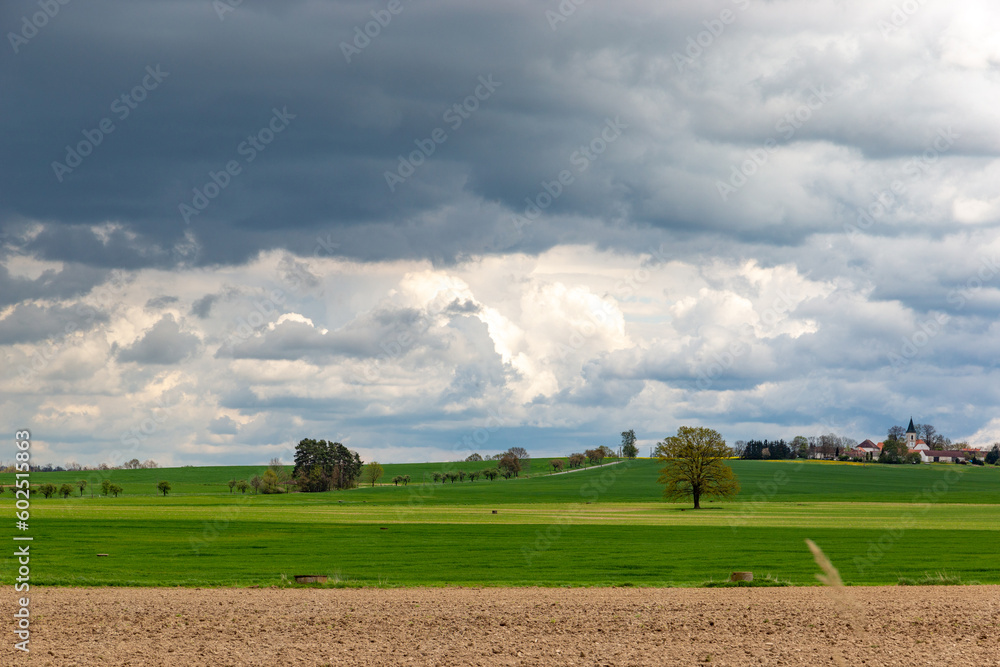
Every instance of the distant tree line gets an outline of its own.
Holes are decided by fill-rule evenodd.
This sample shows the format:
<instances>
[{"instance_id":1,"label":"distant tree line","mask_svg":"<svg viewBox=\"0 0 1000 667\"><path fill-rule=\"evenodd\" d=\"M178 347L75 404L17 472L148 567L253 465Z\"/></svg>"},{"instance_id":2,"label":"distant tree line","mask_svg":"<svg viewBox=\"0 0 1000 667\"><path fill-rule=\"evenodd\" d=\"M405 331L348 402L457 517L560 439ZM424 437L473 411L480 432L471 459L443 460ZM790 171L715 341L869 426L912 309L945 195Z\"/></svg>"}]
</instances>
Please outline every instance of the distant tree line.
<instances>
[{"instance_id":1,"label":"distant tree line","mask_svg":"<svg viewBox=\"0 0 1000 667\"><path fill-rule=\"evenodd\" d=\"M106 463L102 463L96 466L85 466L73 461L68 462L65 467L57 465L50 464L29 465L29 471L34 472L49 472L82 471L136 469L154 469L160 467L158 463L151 459L140 462L138 458L134 458L120 465L113 465ZM15 472L15 468L13 464L6 465L0 462L0 472Z\"/></svg>"},{"instance_id":2,"label":"distant tree line","mask_svg":"<svg viewBox=\"0 0 1000 667\"><path fill-rule=\"evenodd\" d=\"M791 446L782 439L773 441L765 440L752 440L740 442L739 455L741 459L757 460L786 459L797 458L798 454Z\"/></svg>"}]
</instances>

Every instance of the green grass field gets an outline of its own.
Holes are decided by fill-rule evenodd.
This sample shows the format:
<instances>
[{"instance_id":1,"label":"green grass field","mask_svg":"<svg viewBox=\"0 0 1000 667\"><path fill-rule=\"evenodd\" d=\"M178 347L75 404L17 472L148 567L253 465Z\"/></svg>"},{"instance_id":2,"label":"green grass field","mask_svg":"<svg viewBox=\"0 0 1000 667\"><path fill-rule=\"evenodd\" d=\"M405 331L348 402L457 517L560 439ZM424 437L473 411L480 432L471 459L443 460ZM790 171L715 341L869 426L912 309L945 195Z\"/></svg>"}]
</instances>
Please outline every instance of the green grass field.
<instances>
[{"instance_id":1,"label":"green grass field","mask_svg":"<svg viewBox=\"0 0 1000 667\"><path fill-rule=\"evenodd\" d=\"M578 586L582 585L689 586L726 578L731 570L749 570L801 585L813 584L817 568L803 540L810 537L828 554L848 584L885 584L940 573L982 583L1000 583L997 511L1000 507L1000 469L965 466L863 466L808 462L732 461L743 489L737 500L704 503L703 511L660 500L656 461L645 460L560 475L546 475L547 460L536 461L528 477L514 480L388 485L317 494L231 495L225 482L262 472L264 466L111 471L107 475L126 490L121 498L80 496L31 500L32 583L47 585L279 585L296 574L327 574L333 585ZM386 478L407 473L416 481L448 465L471 470L466 464L386 464ZM84 474L78 473L31 473L32 484L71 482ZM155 483L165 478L175 489L166 498L156 495ZM2 583L13 583L14 560L5 556ZM14 521L13 497L9 489L0 499ZM0 483L12 484L13 475L2 474Z\"/></svg>"}]
</instances>

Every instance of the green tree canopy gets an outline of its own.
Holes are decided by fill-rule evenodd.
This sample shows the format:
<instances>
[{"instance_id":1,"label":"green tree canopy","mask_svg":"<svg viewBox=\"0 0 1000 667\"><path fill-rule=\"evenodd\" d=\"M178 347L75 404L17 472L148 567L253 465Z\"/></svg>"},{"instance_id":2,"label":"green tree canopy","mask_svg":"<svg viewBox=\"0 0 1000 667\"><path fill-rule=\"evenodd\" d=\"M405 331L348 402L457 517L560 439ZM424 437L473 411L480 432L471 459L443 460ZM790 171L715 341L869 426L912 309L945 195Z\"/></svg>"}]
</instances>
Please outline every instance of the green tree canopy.
<instances>
[{"instance_id":1,"label":"green tree canopy","mask_svg":"<svg viewBox=\"0 0 1000 667\"><path fill-rule=\"evenodd\" d=\"M656 454L664 466L660 471L659 483L664 484L664 497L671 500L693 497L694 509L700 509L700 499L705 496L734 497L739 491L739 484L732 469L723 461L733 454L718 431L703 427L682 427L678 429L677 435L667 438L657 445Z\"/></svg>"},{"instance_id":2,"label":"green tree canopy","mask_svg":"<svg viewBox=\"0 0 1000 667\"><path fill-rule=\"evenodd\" d=\"M296 446L293 475L303 491L325 491L331 488L341 489L354 487L362 471L362 462L357 452L352 452L339 442L328 442L324 440L304 439Z\"/></svg>"},{"instance_id":3,"label":"green tree canopy","mask_svg":"<svg viewBox=\"0 0 1000 667\"><path fill-rule=\"evenodd\" d=\"M638 454L638 448L636 445L636 436L633 429L630 429L621 433L622 439L622 452L623 456L630 459L634 459Z\"/></svg>"}]
</instances>

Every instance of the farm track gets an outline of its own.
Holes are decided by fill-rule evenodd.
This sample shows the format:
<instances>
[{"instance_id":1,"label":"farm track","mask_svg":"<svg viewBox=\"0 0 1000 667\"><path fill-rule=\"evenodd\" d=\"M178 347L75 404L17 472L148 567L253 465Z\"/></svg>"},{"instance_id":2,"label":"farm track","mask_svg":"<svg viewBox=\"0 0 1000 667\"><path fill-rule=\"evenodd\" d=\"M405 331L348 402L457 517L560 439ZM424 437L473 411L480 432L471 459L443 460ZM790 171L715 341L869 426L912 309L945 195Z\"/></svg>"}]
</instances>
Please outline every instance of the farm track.
<instances>
[{"instance_id":1,"label":"farm track","mask_svg":"<svg viewBox=\"0 0 1000 667\"><path fill-rule=\"evenodd\" d=\"M509 665L863 665L870 666L959 665L1000 666L995 640L1000 624L1000 586L848 588L839 598L826 588L686 589L578 588L569 589L529 588L292 589L34 588L30 591L32 619L31 655L14 652L11 639L3 644L0 664L25 665ZM14 637L11 619L4 635Z\"/></svg>"}]
</instances>

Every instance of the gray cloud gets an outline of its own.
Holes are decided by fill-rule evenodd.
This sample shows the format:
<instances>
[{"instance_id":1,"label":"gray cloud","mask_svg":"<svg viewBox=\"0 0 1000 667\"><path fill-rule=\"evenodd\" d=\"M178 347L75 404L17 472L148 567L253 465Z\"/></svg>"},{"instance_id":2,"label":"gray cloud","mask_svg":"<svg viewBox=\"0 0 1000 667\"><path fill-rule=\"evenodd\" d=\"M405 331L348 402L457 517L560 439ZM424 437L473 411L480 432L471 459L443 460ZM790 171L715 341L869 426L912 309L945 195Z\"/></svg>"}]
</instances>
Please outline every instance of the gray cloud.
<instances>
[{"instance_id":1,"label":"gray cloud","mask_svg":"<svg viewBox=\"0 0 1000 667\"><path fill-rule=\"evenodd\" d=\"M816 24L816 7L772 2L735 10L738 19L687 67L675 63L704 22L732 3L684 2L655 12L639 1L640 25L612 7L589 6L552 31L540 6L524 2L500 9L447 2L411 6L363 52L346 63L340 45L370 14L357 3L298 4L292 13L245 5L224 20L189 3L131 3L142 10L123 13L119 2L92 2L76 21L53 21L46 31L47 45L18 60L4 81L17 103L4 111L23 130L0 147L31 156L31 169L4 169L1 218L40 220L43 229L21 248L47 258L123 268L243 262L265 248L283 247L308 256L328 234L339 242L334 253L365 259L426 257L449 262L468 254L519 248L537 252L558 243L594 241L593 229L540 222L529 234L509 236L510 220L549 190L560 190L542 216L596 219L606 242L625 248L640 242L628 229L646 225L681 236L696 228L781 246L840 225L840 218L872 202L871 186L884 189L895 178L927 184L945 163L959 169L961 158L996 158L1000 142L988 108L967 92L983 82L973 68L947 78L942 62L913 60L930 46L918 32L908 41L886 42L875 27L882 8L856 3ZM60 184L51 166L107 116L116 127ZM779 147L733 197L734 206L720 200L716 187L771 138ZM384 179L439 127L448 137L391 193ZM241 167L188 225L178 212L232 160ZM113 103L144 80L147 65L169 73L125 118ZM285 107L295 118L260 151L243 144ZM950 126L957 137L930 165L918 163L940 132ZM454 217L447 212L463 202L497 202L499 208ZM481 76L500 83L484 100L474 98ZM44 72L62 98L30 87ZM627 127L611 143L600 139L615 118ZM472 95L476 109L459 116L452 109ZM123 227L98 234L90 227L112 220ZM183 46L167 40L168 27L187 35ZM926 225L940 230L947 222L925 212ZM876 233L895 236L906 233L893 222ZM773 53L759 54L760 39L774 40ZM852 182L846 171L866 171L865 184ZM923 204L914 184L905 199ZM573 183L558 185L560 172L569 172ZM101 35L101 48L93 53L93 31ZM845 170L820 171L833 161Z\"/></svg>"},{"instance_id":2,"label":"gray cloud","mask_svg":"<svg viewBox=\"0 0 1000 667\"><path fill-rule=\"evenodd\" d=\"M83 304L78 304L72 308L60 306L46 307L23 303L17 305L6 317L0 320L0 344L7 345L18 343L32 343L66 336L78 331L87 331L109 320L107 315Z\"/></svg>"},{"instance_id":3,"label":"gray cloud","mask_svg":"<svg viewBox=\"0 0 1000 667\"><path fill-rule=\"evenodd\" d=\"M206 319L211 313L212 306L218 298L218 295L208 294L193 302L191 309L191 314L201 319Z\"/></svg>"},{"instance_id":4,"label":"gray cloud","mask_svg":"<svg viewBox=\"0 0 1000 667\"><path fill-rule=\"evenodd\" d=\"M190 401L172 422L183 434L195 433L201 461L224 461L234 441L264 461L291 433L348 439L404 458L440 456L500 407L509 416L484 450L529 440L551 443L552 453L600 443L629 425L662 438L669 423L696 421L741 435L786 437L791 429L840 430L869 438L912 413L953 435L969 435L995 419L1000 291L996 50L989 28L1000 16L984 1L921 9L887 39L878 24L893 12L893 0L740 1L698 0L585 3L553 29L544 12L558 3L448 1L412 3L348 62L342 47L384 2L242 3L220 21L210 1L95 0L69 7L4 62L0 113L16 131L0 139L0 354L21 380L0 390L19 415L46 410L65 448L97 453L110 446L93 433L119 433L148 418L149 404L119 409L123 393L162 392L152 380L168 364ZM777 326L762 323L782 275L791 285L812 289ZM597 301L621 309L620 328L574 343ZM186 320L165 316L122 350L121 335L154 311L184 305ZM4 4L4 26L38 10L34 0ZM736 16L718 35L700 34L724 8ZM183 438L165 428L149 439L169 453ZM579 294L537 303L541 284L553 294ZM218 409L238 410L242 418L219 417Z\"/></svg>"},{"instance_id":5,"label":"gray cloud","mask_svg":"<svg viewBox=\"0 0 1000 667\"><path fill-rule=\"evenodd\" d=\"M138 340L118 353L118 359L123 362L133 362L143 364L168 365L177 364L191 356L199 346L199 339L195 335L181 332L179 325L170 314L162 318Z\"/></svg>"},{"instance_id":6,"label":"gray cloud","mask_svg":"<svg viewBox=\"0 0 1000 667\"><path fill-rule=\"evenodd\" d=\"M146 303L146 309L158 310L175 303L176 303L180 300L174 296L160 296L149 299Z\"/></svg>"}]
</instances>

